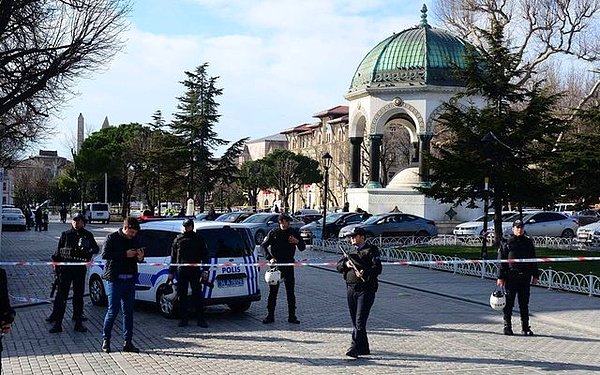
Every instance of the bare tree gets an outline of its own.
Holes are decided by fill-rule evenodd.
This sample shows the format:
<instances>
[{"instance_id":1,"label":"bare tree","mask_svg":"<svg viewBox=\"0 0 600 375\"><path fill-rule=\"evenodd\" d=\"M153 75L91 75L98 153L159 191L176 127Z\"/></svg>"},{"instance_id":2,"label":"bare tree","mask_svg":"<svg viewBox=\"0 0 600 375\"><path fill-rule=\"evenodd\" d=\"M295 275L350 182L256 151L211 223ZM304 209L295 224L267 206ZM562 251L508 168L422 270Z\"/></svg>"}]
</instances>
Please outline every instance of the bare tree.
<instances>
[{"instance_id":1,"label":"bare tree","mask_svg":"<svg viewBox=\"0 0 600 375\"><path fill-rule=\"evenodd\" d=\"M120 36L127 26L127 17L130 7L130 0L1 0L0 5L0 146L0 163L7 165L16 154L22 152L29 145L43 138L51 130L46 118L73 94L72 89L78 79L107 66L107 62L120 50L124 42Z\"/></svg>"},{"instance_id":2,"label":"bare tree","mask_svg":"<svg viewBox=\"0 0 600 375\"><path fill-rule=\"evenodd\" d=\"M600 59L600 31L598 24L600 0L457 0L450 2L442 0L436 0L434 4L435 13L448 28L477 47L486 49L484 34L488 28L490 21L494 20L503 26L513 53L518 57L519 67L524 73L515 84L525 85L533 75L546 73L544 63L555 57L570 56L580 61L595 62Z\"/></svg>"}]
</instances>

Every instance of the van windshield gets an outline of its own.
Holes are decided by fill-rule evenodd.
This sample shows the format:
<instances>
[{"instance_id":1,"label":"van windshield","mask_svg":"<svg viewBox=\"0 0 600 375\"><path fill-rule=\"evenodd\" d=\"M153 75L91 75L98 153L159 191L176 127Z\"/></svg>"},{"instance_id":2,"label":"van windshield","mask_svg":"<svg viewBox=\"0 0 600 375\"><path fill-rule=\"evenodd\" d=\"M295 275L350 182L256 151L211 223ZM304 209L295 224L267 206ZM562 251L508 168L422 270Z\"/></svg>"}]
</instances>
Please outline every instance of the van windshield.
<instances>
[{"instance_id":1,"label":"van windshield","mask_svg":"<svg viewBox=\"0 0 600 375\"><path fill-rule=\"evenodd\" d=\"M92 204L91 206L91 210L94 211L108 211L109 209L108 204Z\"/></svg>"},{"instance_id":2,"label":"van windshield","mask_svg":"<svg viewBox=\"0 0 600 375\"><path fill-rule=\"evenodd\" d=\"M210 258L230 258L248 256L252 254L252 247L250 244L246 228L238 228L224 227L222 228L202 229L197 231L203 238L207 246Z\"/></svg>"}]
</instances>

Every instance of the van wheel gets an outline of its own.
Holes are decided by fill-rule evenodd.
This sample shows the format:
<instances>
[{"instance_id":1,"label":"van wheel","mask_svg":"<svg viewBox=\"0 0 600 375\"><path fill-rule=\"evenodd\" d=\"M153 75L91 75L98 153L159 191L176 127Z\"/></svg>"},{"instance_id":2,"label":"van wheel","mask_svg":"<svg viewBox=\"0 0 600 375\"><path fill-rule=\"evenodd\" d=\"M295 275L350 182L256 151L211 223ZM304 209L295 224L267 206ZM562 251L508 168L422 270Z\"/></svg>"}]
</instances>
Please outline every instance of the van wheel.
<instances>
[{"instance_id":1,"label":"van wheel","mask_svg":"<svg viewBox=\"0 0 600 375\"><path fill-rule=\"evenodd\" d=\"M106 306L108 301L107 302L107 297L105 291L103 282L98 275L93 275L89 281L89 292L91 301L93 305L98 306Z\"/></svg>"},{"instance_id":2,"label":"van wheel","mask_svg":"<svg viewBox=\"0 0 600 375\"><path fill-rule=\"evenodd\" d=\"M157 307L160 313L163 317L171 319L176 317L177 313L178 305L176 301L174 302L167 299L165 295L165 284L162 284L158 289L157 293L156 300Z\"/></svg>"},{"instance_id":3,"label":"van wheel","mask_svg":"<svg viewBox=\"0 0 600 375\"><path fill-rule=\"evenodd\" d=\"M241 302L229 303L228 306L234 313L241 313L247 311L250 307L252 302L248 301L244 301L246 302Z\"/></svg>"}]
</instances>

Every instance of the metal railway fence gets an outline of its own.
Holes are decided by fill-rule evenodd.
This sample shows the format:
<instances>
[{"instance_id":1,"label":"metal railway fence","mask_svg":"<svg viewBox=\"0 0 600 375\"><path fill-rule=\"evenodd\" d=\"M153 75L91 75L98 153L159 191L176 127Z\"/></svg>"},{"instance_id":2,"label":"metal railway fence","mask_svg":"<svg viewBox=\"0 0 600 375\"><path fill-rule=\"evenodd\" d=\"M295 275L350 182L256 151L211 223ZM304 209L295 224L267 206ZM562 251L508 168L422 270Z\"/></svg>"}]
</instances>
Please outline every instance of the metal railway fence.
<instances>
[{"instance_id":1,"label":"metal railway fence","mask_svg":"<svg viewBox=\"0 0 600 375\"><path fill-rule=\"evenodd\" d=\"M497 274L497 264L491 261L478 263L466 263L464 258L445 256L411 250L420 246L448 246L452 245L481 246L481 239L477 238L466 240L461 240L452 235L440 235L435 237L376 237L368 240L379 247L383 261L423 261L430 262L426 268L491 279L495 279ZM596 296L600 296L600 278L592 274L587 275L561 271L540 267L539 285L551 289L562 290ZM531 237L537 247L574 250L586 250L592 252L600 252L600 248L595 248L578 244L575 239L551 237ZM327 240L313 239L313 249L327 252L340 253L339 246L349 249L351 244L347 241L334 239ZM451 261L451 263L443 264L433 264L437 261Z\"/></svg>"}]
</instances>

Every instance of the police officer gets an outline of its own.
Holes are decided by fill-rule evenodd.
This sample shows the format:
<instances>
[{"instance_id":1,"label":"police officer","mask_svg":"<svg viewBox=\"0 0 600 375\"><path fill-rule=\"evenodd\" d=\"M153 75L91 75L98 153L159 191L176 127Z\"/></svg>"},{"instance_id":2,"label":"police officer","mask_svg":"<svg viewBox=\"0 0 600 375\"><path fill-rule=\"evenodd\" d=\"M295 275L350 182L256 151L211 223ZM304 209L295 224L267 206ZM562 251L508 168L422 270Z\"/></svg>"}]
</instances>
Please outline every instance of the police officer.
<instances>
[{"instance_id":1,"label":"police officer","mask_svg":"<svg viewBox=\"0 0 600 375\"><path fill-rule=\"evenodd\" d=\"M304 250L306 246L298 230L290 227L291 217L285 213L281 213L278 217L279 228L276 228L270 231L261 245L264 250L266 258L270 263L293 263L296 247L300 251ZM288 322L295 324L301 323L296 316L295 279L293 266L279 266L281 277L285 285L287 297L288 309ZM269 324L274 322L274 316L279 284L269 285L269 293L267 306L268 312L267 316L263 321L264 324Z\"/></svg>"},{"instance_id":2,"label":"police officer","mask_svg":"<svg viewBox=\"0 0 600 375\"><path fill-rule=\"evenodd\" d=\"M55 271L58 283L57 288L57 294L54 302L52 315L46 320L54 323L53 327L48 332L53 333L62 332L62 322L64 315L71 282L73 285L73 319L75 322L74 330L80 332L87 332L87 328L81 323L85 319L83 312L84 305L83 298L86 272L88 268L84 265L78 266L56 266ZM81 214L76 214L72 219L72 228L62 233L56 251L52 256L52 260L56 262L89 262L93 254L99 253L99 248L94 238L93 234L84 228L85 223Z\"/></svg>"},{"instance_id":3,"label":"police officer","mask_svg":"<svg viewBox=\"0 0 600 375\"><path fill-rule=\"evenodd\" d=\"M181 319L178 326L183 327L188 325L188 287L191 287L192 293L192 298L196 309L197 325L203 328L207 328L208 326L204 318L203 305L203 297L201 287L201 279L206 281L208 277L206 270L193 266L170 266L168 280L172 281L176 271L178 280L177 287L177 295L179 300L179 304ZM209 260L207 247L201 235L194 231L194 223L192 219L188 219L183 222L183 233L178 235L174 240L172 246L171 259L171 263L200 263L207 264Z\"/></svg>"},{"instance_id":4,"label":"police officer","mask_svg":"<svg viewBox=\"0 0 600 375\"><path fill-rule=\"evenodd\" d=\"M497 286L506 289L506 304L503 310L504 316L504 335L513 335L511 318L516 296L518 299L522 328L522 334L526 336L533 336L529 323L529 311L530 283L537 284L539 277L539 271L536 263L501 263L498 268ZM536 258L535 249L534 245L531 239L525 235L524 223L520 220L514 220L512 227L513 235L506 241L502 245L498 252L498 259L521 259Z\"/></svg>"},{"instance_id":5,"label":"police officer","mask_svg":"<svg viewBox=\"0 0 600 375\"><path fill-rule=\"evenodd\" d=\"M364 229L355 226L349 234L354 250L337 262L337 271L343 274L347 287L347 301L353 326L351 346L345 354L350 357L357 358L361 355L370 355L370 350L366 328L368 318L378 287L378 276L382 271L379 249L375 245L366 243L366 233Z\"/></svg>"}]
</instances>

